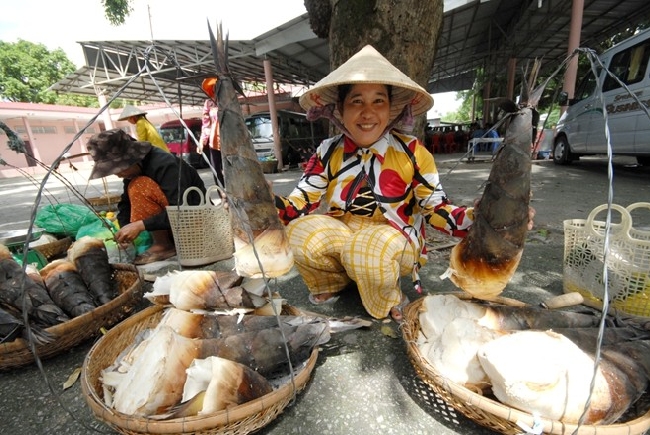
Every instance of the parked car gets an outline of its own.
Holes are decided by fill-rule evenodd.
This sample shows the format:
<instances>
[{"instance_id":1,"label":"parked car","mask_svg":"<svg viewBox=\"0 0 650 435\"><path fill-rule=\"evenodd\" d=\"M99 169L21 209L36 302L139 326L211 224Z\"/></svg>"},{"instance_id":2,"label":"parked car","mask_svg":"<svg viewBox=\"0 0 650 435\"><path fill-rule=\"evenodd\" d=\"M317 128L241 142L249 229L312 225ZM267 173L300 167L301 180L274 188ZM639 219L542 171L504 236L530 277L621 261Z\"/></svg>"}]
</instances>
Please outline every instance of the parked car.
<instances>
[{"instance_id":1,"label":"parked car","mask_svg":"<svg viewBox=\"0 0 650 435\"><path fill-rule=\"evenodd\" d=\"M170 150L173 154L181 156L187 163L196 168L202 168L209 167L203 156L197 152L196 144L186 129L182 124L180 120L177 119L163 123L160 127L160 134ZM190 130L198 142L201 134L201 118L191 118L183 120L185 124Z\"/></svg>"},{"instance_id":2,"label":"parked car","mask_svg":"<svg viewBox=\"0 0 650 435\"><path fill-rule=\"evenodd\" d=\"M579 82L575 92L575 98L569 100L566 92L561 93L559 105L569 105L558 122L554 142L553 159L556 164L566 165L584 155L607 154L608 148L603 110L604 105L607 115L612 154L635 156L639 164L646 166L650 164L650 117L641 105L650 106L650 71L648 66L650 58L650 28L616 45L599 56L603 66L619 79L612 78L604 68L597 67L597 78L591 71ZM629 92L620 84L619 80L627 86Z\"/></svg>"},{"instance_id":3,"label":"parked car","mask_svg":"<svg viewBox=\"0 0 650 435\"><path fill-rule=\"evenodd\" d=\"M278 128L282 150L283 165L295 166L307 160L312 155L316 148L327 136L327 122L320 120L313 122L308 121L305 114L280 109L277 113L278 121ZM244 120L251 135L255 149L261 160L274 155L274 141L271 117L270 112L260 112L249 116Z\"/></svg>"}]
</instances>

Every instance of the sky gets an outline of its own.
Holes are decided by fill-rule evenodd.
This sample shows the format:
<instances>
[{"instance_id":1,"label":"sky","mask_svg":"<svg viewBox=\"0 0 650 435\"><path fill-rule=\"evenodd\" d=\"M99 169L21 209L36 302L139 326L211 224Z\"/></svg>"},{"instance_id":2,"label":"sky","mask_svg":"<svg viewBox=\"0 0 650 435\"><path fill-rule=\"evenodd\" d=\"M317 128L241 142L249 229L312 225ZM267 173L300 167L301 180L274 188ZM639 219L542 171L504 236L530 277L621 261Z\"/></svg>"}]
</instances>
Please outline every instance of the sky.
<instances>
[{"instance_id":1,"label":"sky","mask_svg":"<svg viewBox=\"0 0 650 435\"><path fill-rule=\"evenodd\" d=\"M112 26L105 17L101 0L60 0L56 1L38 0L0 0L0 4L5 5L0 16L0 40L6 42L16 42L20 39L45 45L50 50L61 48L78 68L85 63L79 41L126 40L183 40L208 39L207 22L214 28L220 22L231 40L252 39L306 12L303 0L183 0L176 2L165 0L132 0L133 10L122 26ZM428 118L455 110L460 103L455 101L455 92L434 95L435 104Z\"/></svg>"}]
</instances>

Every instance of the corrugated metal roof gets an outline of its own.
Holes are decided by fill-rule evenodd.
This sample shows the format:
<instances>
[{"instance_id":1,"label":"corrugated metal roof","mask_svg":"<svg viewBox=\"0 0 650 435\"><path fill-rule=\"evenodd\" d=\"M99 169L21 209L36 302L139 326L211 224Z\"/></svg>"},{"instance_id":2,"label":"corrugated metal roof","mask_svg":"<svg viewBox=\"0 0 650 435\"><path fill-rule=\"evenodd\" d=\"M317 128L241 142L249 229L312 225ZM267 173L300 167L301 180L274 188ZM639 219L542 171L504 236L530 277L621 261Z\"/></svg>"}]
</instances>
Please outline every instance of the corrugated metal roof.
<instances>
[{"instance_id":1,"label":"corrugated metal roof","mask_svg":"<svg viewBox=\"0 0 650 435\"><path fill-rule=\"evenodd\" d=\"M477 68L484 68L490 75L504 74L508 58L515 57L521 66L528 59L543 58L542 77L557 68L567 55L572 0L454 0L445 2L444 18L428 89L432 93L461 90L472 86ZM214 68L210 44L208 39L192 41L184 40L148 41L99 41L81 42L87 65L52 86L53 90L96 96L96 89L104 91L109 99L121 91L120 98L152 102L168 101L176 104L201 105L205 97L199 84ZM263 60L268 59L272 66L275 83L308 87L329 73L329 49L327 41L316 37L310 29L308 15L304 14L252 40L229 41L230 69L238 79L252 84L257 89L263 88L265 81ZM601 41L650 17L650 3L645 0L584 0L581 46L593 48Z\"/></svg>"}]
</instances>

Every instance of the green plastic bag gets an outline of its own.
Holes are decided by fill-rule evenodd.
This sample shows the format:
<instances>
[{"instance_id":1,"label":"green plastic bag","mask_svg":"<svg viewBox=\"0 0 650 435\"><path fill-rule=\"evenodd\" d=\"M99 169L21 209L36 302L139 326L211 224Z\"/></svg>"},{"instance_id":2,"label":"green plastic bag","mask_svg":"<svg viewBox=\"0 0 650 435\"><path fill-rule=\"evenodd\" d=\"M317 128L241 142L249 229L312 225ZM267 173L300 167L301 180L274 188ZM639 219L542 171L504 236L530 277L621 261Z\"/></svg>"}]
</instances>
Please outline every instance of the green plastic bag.
<instances>
[{"instance_id":1,"label":"green plastic bag","mask_svg":"<svg viewBox=\"0 0 650 435\"><path fill-rule=\"evenodd\" d=\"M48 205L43 207L37 212L35 220L35 225L52 234L74 237L80 228L86 225L96 222L101 223L99 218L92 210L87 207L82 205L63 203L64 204Z\"/></svg>"},{"instance_id":2,"label":"green plastic bag","mask_svg":"<svg viewBox=\"0 0 650 435\"><path fill-rule=\"evenodd\" d=\"M140 255L149 248L153 244L153 240L149 232L145 230L140 233L133 242L135 246L136 255Z\"/></svg>"},{"instance_id":3,"label":"green plastic bag","mask_svg":"<svg viewBox=\"0 0 650 435\"><path fill-rule=\"evenodd\" d=\"M80 228L76 234L76 238L77 240L84 236L89 236L103 240L108 249L109 248L109 244L113 239L114 233L118 232L118 229L113 221L105 219L106 225L100 220L91 223ZM148 249L152 245L153 241L149 231L143 231L134 239L133 244L135 248L135 255L139 255Z\"/></svg>"},{"instance_id":4,"label":"green plastic bag","mask_svg":"<svg viewBox=\"0 0 650 435\"><path fill-rule=\"evenodd\" d=\"M102 220L98 219L90 223L79 228L75 236L75 239L78 240L84 236L88 236L104 240L108 240L113 239L114 233L117 232L117 228L115 226L110 220L106 219Z\"/></svg>"}]
</instances>

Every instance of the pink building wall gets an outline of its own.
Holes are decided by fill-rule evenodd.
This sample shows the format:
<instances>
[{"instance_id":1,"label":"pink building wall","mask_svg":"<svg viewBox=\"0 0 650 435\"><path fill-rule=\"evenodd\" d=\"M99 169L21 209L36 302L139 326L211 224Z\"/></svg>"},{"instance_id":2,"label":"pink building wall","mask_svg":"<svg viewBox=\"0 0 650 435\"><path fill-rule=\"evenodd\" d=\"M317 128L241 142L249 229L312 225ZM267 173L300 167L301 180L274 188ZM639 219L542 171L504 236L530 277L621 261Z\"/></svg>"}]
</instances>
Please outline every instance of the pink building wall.
<instances>
[{"instance_id":1,"label":"pink building wall","mask_svg":"<svg viewBox=\"0 0 650 435\"><path fill-rule=\"evenodd\" d=\"M8 139L4 132L0 129L0 178L22 176L21 172L14 168L19 168L31 175L45 173L71 143L68 155L86 153L85 144L92 135L106 129L103 115L98 116L79 138L73 142L76 133L85 127L98 112L99 108L87 108L44 104L0 102L0 119L31 147L32 155L47 167L31 164L26 154L13 152L7 145ZM176 117L170 108L162 107L142 107L151 122L157 126ZM135 136L134 126L124 121L117 121L123 109L109 109L108 112L113 128L121 128ZM92 161L87 155L65 161L58 167L60 171L65 172L69 166L66 162L74 162L75 166L88 167L92 166ZM201 116L201 108L189 107L183 109L183 117Z\"/></svg>"},{"instance_id":2,"label":"pink building wall","mask_svg":"<svg viewBox=\"0 0 650 435\"><path fill-rule=\"evenodd\" d=\"M107 113L98 114L99 109L68 106L26 103L0 102L0 120L19 135L30 146L33 156L47 167L31 164L26 154L13 152L7 145L7 136L0 129L0 179L24 175L16 167L32 175L45 173L71 143L68 155L82 154L86 152L85 144L92 135L106 129L106 122L113 124L108 128L121 128L135 137L134 126L125 121L117 121L123 109L108 109ZM137 106L147 112L147 117L155 126L159 126L165 122L176 119L181 112L183 118L202 117L202 107L192 106L172 109L162 105ZM241 103L243 115L269 110L268 97L264 95L249 95L246 99L242 99ZM278 93L275 98L275 109L302 111L297 101L290 93ZM61 172L67 171L70 165L64 163L73 162L75 167L88 168L92 166L92 160L87 156L81 156L73 159L63 161L59 168ZM73 143L74 135L85 127L95 116L96 118L84 133Z\"/></svg>"}]
</instances>

